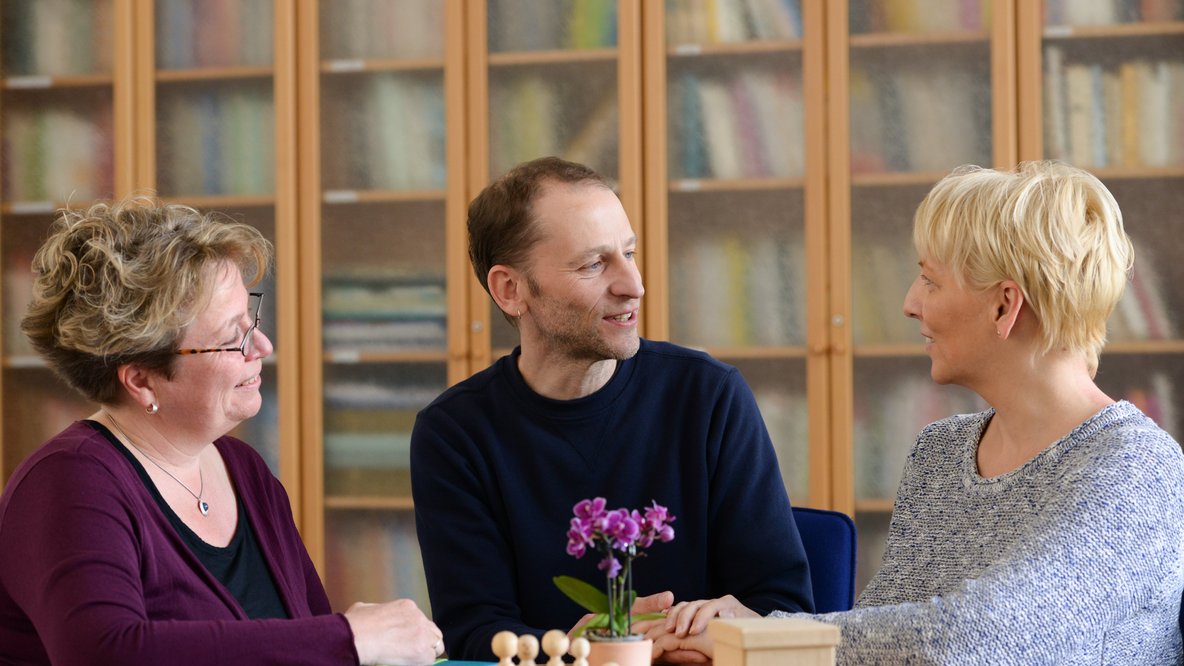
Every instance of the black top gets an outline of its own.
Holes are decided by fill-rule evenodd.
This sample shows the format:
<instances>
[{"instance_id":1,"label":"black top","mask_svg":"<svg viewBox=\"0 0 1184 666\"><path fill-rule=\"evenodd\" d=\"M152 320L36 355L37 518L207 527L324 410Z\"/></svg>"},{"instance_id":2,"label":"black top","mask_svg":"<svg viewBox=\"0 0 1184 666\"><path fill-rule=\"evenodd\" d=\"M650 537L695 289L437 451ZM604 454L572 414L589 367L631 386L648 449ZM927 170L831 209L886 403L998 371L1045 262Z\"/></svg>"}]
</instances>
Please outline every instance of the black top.
<instances>
[{"instance_id":1,"label":"black top","mask_svg":"<svg viewBox=\"0 0 1184 666\"><path fill-rule=\"evenodd\" d=\"M176 531L192 552L214 577L222 583L241 605L246 615L252 619L289 618L244 509L236 494L237 523L238 527L227 547L216 547L205 542L185 524L166 502L140 461L101 423L89 420L87 422L98 429L131 463Z\"/></svg>"}]
</instances>

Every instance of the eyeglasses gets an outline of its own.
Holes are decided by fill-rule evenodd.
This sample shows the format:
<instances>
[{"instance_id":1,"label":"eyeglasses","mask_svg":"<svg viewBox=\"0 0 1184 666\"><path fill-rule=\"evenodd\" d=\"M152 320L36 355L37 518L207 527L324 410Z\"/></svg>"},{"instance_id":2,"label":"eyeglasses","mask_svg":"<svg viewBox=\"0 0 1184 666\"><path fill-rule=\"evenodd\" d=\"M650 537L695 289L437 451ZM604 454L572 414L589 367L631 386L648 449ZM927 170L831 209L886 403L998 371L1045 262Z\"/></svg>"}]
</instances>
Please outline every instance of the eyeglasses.
<instances>
[{"instance_id":1,"label":"eyeglasses","mask_svg":"<svg viewBox=\"0 0 1184 666\"><path fill-rule=\"evenodd\" d=\"M260 292L249 293L248 310L253 313L253 323L247 331L241 343L235 347L196 349L178 349L175 353L179 355L192 355L217 352L239 352L246 358L253 350L253 338L260 322L260 311L264 293Z\"/></svg>"}]
</instances>

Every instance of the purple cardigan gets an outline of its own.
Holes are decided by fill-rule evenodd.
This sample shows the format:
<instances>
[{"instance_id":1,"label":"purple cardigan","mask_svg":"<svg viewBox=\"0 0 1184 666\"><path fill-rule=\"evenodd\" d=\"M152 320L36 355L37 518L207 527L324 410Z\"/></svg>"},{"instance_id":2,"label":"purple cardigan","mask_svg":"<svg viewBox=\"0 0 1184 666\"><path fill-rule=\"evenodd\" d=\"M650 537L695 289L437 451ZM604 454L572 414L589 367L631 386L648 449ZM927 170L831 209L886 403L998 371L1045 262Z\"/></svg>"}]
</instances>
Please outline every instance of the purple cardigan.
<instances>
[{"instance_id":1,"label":"purple cardigan","mask_svg":"<svg viewBox=\"0 0 1184 666\"><path fill-rule=\"evenodd\" d=\"M17 468L0 498L0 663L33 664L243 664L358 664L352 633L343 615L332 614L328 599L295 526L286 492L254 450L237 439L225 436L216 441L290 619L248 620L234 596L203 567L178 535L128 460L99 432L85 422L76 422L37 450Z\"/></svg>"}]
</instances>

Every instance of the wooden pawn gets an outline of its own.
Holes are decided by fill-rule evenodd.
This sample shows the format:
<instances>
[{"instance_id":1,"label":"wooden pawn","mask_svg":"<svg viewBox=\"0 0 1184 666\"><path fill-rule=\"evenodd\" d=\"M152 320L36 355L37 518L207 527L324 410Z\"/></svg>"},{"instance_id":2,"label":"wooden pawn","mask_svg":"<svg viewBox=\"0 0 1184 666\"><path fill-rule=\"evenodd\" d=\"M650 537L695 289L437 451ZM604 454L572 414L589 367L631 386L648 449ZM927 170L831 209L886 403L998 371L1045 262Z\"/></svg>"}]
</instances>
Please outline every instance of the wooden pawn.
<instances>
[{"instance_id":1,"label":"wooden pawn","mask_svg":"<svg viewBox=\"0 0 1184 666\"><path fill-rule=\"evenodd\" d=\"M513 632L507 631L501 631L496 633L491 642L492 651L499 659L498 666L515 666L513 659L518 650L519 639Z\"/></svg>"},{"instance_id":2,"label":"wooden pawn","mask_svg":"<svg viewBox=\"0 0 1184 666\"><path fill-rule=\"evenodd\" d=\"M543 652L550 658L546 661L547 666L564 666L563 656L566 654L570 645L570 641L565 632L554 628L543 635L542 646Z\"/></svg>"}]
</instances>

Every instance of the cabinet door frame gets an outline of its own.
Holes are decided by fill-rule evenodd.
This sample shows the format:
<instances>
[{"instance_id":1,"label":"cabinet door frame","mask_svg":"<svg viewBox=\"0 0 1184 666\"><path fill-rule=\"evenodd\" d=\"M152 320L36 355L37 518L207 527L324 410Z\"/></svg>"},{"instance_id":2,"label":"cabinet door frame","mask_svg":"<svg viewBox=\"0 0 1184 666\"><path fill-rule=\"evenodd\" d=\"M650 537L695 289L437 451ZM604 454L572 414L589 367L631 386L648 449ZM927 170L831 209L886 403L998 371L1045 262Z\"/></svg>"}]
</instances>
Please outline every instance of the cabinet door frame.
<instances>
[{"instance_id":1,"label":"cabinet door frame","mask_svg":"<svg viewBox=\"0 0 1184 666\"><path fill-rule=\"evenodd\" d=\"M855 516L854 409L854 361L852 319L852 181L850 151L850 45L848 1L826 3L827 50L826 65L827 70L826 87L828 126L827 174L829 247L827 267L830 286L828 320L830 331L830 436L832 492L831 508ZM1018 155L1019 120L1017 106L1017 3L1035 6L1039 4L1023 0L991 0L990 63L992 167L1014 166Z\"/></svg>"}]
</instances>

